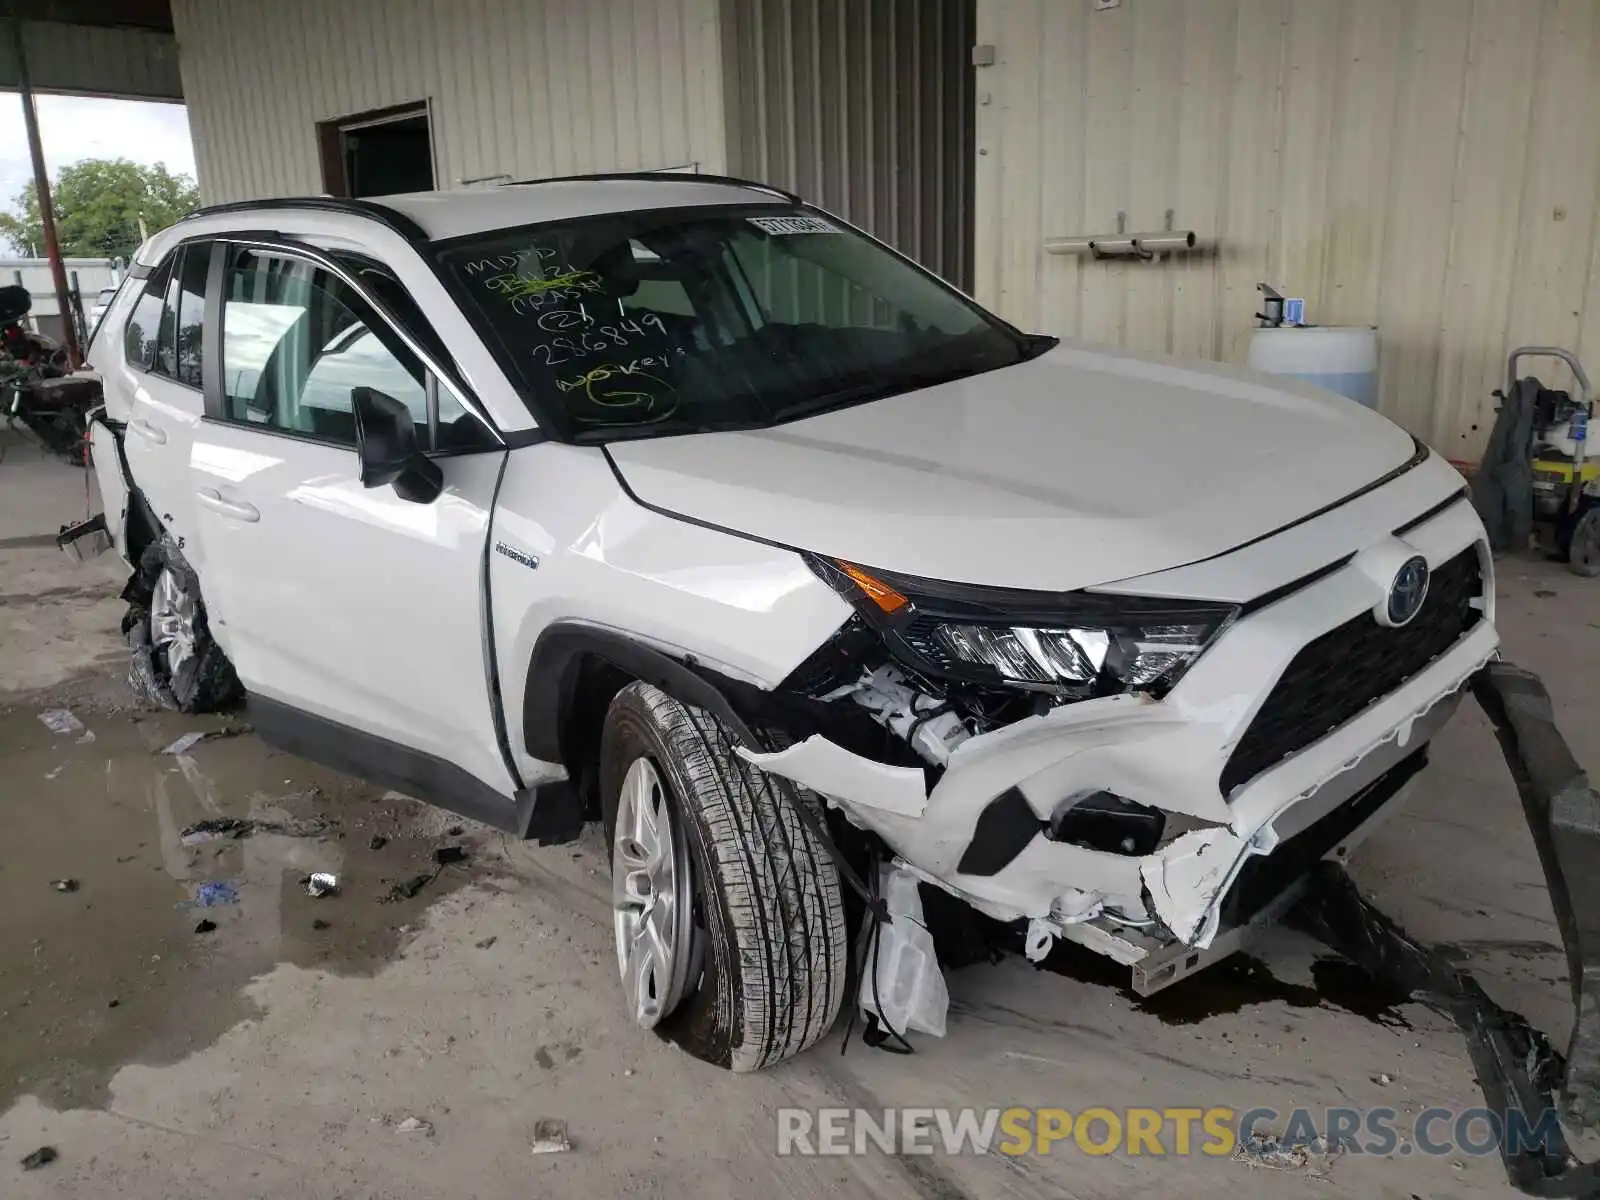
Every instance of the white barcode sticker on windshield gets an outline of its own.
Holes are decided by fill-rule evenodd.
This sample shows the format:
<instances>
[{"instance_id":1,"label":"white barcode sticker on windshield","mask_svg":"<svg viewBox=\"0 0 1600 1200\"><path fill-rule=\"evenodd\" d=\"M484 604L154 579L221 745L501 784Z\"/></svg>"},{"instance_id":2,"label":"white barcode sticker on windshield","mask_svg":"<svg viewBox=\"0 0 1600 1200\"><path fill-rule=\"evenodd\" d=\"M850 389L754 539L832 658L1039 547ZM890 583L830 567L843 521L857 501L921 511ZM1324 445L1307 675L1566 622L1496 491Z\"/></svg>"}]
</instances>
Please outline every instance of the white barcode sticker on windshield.
<instances>
[{"instance_id":1,"label":"white barcode sticker on windshield","mask_svg":"<svg viewBox=\"0 0 1600 1200\"><path fill-rule=\"evenodd\" d=\"M838 233L837 228L824 218L812 216L782 216L780 217L755 217L747 218L749 223L773 235L785 235L819 233Z\"/></svg>"}]
</instances>

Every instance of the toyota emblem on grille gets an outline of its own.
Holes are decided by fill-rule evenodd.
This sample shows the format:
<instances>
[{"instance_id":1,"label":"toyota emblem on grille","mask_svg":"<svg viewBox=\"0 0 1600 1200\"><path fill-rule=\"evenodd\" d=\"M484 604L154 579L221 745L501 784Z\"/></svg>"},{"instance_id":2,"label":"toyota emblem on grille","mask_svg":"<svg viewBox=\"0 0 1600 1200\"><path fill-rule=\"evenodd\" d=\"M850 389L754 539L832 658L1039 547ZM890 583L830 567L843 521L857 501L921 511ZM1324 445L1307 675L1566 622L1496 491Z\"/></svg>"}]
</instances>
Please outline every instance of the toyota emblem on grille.
<instances>
[{"instance_id":1,"label":"toyota emblem on grille","mask_svg":"<svg viewBox=\"0 0 1600 1200\"><path fill-rule=\"evenodd\" d=\"M1419 556L1414 556L1406 561L1397 572L1390 586L1387 603L1387 613L1391 626L1402 626L1409 622L1422 607L1429 587L1430 573L1426 560Z\"/></svg>"}]
</instances>

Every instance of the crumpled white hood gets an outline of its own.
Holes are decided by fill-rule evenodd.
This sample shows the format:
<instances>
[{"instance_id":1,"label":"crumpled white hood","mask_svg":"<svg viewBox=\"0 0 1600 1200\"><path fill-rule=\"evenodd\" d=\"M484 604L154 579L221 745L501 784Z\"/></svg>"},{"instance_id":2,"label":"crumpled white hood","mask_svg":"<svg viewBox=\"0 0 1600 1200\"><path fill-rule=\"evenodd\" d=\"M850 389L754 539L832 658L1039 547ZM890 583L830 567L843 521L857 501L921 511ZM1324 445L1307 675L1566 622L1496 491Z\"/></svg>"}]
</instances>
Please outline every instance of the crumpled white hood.
<instances>
[{"instance_id":1,"label":"crumpled white hood","mask_svg":"<svg viewBox=\"0 0 1600 1200\"><path fill-rule=\"evenodd\" d=\"M1217 555L1340 501L1407 462L1414 444L1398 427L1363 407L1306 385L1219 365L1182 363L1080 344L1065 344L1029 362L769 429L612 443L608 450L629 487L643 502L673 513L790 546L927 578L1034 589L1065 590L1105 584Z\"/></svg>"}]
</instances>

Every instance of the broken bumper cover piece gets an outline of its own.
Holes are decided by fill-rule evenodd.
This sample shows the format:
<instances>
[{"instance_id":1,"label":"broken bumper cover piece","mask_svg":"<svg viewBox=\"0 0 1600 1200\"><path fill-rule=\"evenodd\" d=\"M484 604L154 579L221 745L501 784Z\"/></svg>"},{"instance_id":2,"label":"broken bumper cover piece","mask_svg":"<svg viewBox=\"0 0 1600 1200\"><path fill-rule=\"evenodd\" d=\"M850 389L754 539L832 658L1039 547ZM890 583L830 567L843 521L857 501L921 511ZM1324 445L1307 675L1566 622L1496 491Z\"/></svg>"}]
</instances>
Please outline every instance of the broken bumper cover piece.
<instances>
[{"instance_id":1,"label":"broken bumper cover piece","mask_svg":"<svg viewBox=\"0 0 1600 1200\"><path fill-rule=\"evenodd\" d=\"M1229 749L1206 739L1213 732L1160 703L1126 695L1061 707L960 744L931 792L921 768L891 766L851 753L817 734L778 753L739 752L748 762L824 794L852 823L875 833L920 875L999 921L1049 919L1065 935L1126 963L1138 962L1163 941L1128 931L1159 922L1180 945L1204 949L1219 932L1224 900L1248 861L1335 813L1424 746L1453 713L1466 680L1496 651L1493 625L1483 622L1426 670L1305 750L1253 779L1225 802L1213 784ZM1049 838L1050 813L1066 799L1100 790L1184 815L1192 827L1146 856L1114 853ZM1210 769L1214 802L1198 798L1195 777ZM1379 815L1375 812L1339 844L1352 845ZM1181 808L1160 801L1174 793L1183 797Z\"/></svg>"},{"instance_id":2,"label":"broken bumper cover piece","mask_svg":"<svg viewBox=\"0 0 1600 1200\"><path fill-rule=\"evenodd\" d=\"M1600 1167L1576 1160L1566 1134L1600 1128L1600 1012L1593 987L1600 978L1600 800L1555 725L1550 698L1537 677L1510 664L1497 661L1474 676L1473 693L1494 725L1539 855L1567 960L1575 1016L1565 1056L1523 1017L1496 1004L1469 974L1415 941L1359 895L1355 885L1337 864L1324 862L1316 869L1305 899L1292 918L1375 976L1450 1013L1463 1033L1488 1107L1498 1116L1501 1130L1541 1131L1543 1138L1502 1137L1499 1146L1509 1181L1528 1195L1550 1197L1600 1197ZM1553 1111L1560 1120L1555 1127L1544 1118Z\"/></svg>"}]
</instances>

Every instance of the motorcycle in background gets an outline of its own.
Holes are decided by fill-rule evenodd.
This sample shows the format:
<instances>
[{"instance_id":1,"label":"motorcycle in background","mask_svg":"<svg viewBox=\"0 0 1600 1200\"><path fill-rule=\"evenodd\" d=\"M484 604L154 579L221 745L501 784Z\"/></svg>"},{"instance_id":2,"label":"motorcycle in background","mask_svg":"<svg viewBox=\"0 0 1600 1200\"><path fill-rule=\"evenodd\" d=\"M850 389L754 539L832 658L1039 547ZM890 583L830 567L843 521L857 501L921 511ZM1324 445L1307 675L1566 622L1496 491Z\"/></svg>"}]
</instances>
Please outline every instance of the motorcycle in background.
<instances>
[{"instance_id":1,"label":"motorcycle in background","mask_svg":"<svg viewBox=\"0 0 1600 1200\"><path fill-rule=\"evenodd\" d=\"M92 379L69 375L66 352L51 339L28 329L21 323L31 307L31 295L21 286L0 287L0 408L13 426L19 421L50 451L81 467L87 465L87 442L88 414L100 401L100 385Z\"/></svg>"}]
</instances>

